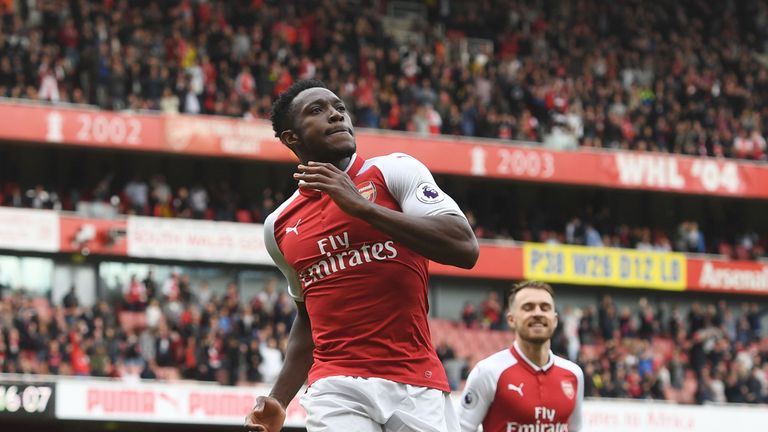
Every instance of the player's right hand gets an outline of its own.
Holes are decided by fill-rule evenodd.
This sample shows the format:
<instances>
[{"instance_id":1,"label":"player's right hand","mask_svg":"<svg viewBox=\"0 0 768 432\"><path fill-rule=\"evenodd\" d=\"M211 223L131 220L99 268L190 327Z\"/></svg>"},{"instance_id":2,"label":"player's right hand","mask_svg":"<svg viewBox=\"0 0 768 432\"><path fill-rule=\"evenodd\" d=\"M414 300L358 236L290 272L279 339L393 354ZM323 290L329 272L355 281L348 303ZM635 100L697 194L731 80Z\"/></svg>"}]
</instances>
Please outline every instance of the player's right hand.
<instances>
[{"instance_id":1,"label":"player's right hand","mask_svg":"<svg viewBox=\"0 0 768 432\"><path fill-rule=\"evenodd\" d=\"M286 415L286 411L277 399L267 396L259 396L250 414L246 417L245 426L246 431L257 432L279 432L284 424Z\"/></svg>"}]
</instances>

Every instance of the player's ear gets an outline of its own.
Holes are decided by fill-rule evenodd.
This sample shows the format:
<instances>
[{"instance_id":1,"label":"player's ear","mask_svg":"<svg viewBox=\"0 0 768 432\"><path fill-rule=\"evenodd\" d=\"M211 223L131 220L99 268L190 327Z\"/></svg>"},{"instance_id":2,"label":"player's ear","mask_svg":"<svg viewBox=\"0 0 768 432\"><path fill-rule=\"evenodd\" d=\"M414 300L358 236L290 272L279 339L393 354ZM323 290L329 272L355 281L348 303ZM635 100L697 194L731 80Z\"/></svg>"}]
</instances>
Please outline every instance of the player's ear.
<instances>
[{"instance_id":1,"label":"player's ear","mask_svg":"<svg viewBox=\"0 0 768 432\"><path fill-rule=\"evenodd\" d=\"M510 329L515 330L514 319L514 315L512 311L510 310L508 310L506 314L507 322L510 328Z\"/></svg>"},{"instance_id":2,"label":"player's ear","mask_svg":"<svg viewBox=\"0 0 768 432\"><path fill-rule=\"evenodd\" d=\"M285 129L280 135L280 141L295 153L296 151L296 147L300 142L299 136L294 131L290 129Z\"/></svg>"}]
</instances>

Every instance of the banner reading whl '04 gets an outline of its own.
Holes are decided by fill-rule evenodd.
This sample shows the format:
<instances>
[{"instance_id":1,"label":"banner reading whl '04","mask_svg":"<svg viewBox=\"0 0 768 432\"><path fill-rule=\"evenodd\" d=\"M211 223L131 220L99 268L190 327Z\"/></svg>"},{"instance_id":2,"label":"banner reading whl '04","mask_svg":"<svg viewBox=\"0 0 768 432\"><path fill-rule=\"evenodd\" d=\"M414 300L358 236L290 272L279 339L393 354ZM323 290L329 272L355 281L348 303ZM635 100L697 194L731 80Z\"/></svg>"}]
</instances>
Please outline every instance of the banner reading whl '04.
<instances>
[{"instance_id":1,"label":"banner reading whl '04","mask_svg":"<svg viewBox=\"0 0 768 432\"><path fill-rule=\"evenodd\" d=\"M527 243L523 246L524 274L526 278L558 283L628 287L674 290L684 290L687 279L687 265L685 255L678 253L650 252L625 249L554 245Z\"/></svg>"}]
</instances>

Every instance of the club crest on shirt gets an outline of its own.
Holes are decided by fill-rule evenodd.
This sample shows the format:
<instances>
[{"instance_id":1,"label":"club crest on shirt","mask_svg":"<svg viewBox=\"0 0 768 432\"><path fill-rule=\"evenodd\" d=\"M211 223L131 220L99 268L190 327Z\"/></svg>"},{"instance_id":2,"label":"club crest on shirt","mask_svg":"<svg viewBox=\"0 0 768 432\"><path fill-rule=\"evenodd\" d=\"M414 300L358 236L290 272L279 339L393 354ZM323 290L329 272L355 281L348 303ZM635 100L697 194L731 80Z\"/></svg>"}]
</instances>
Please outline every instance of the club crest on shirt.
<instances>
[{"instance_id":1,"label":"club crest on shirt","mask_svg":"<svg viewBox=\"0 0 768 432\"><path fill-rule=\"evenodd\" d=\"M575 395L575 390L572 382L567 380L563 380L562 382L561 380L561 387L565 396L569 398L569 399L573 399Z\"/></svg>"},{"instance_id":2,"label":"club crest on shirt","mask_svg":"<svg viewBox=\"0 0 768 432\"><path fill-rule=\"evenodd\" d=\"M375 202L377 194L375 185L372 181L368 181L358 186L358 190L361 195L366 199L372 202Z\"/></svg>"},{"instance_id":3,"label":"club crest on shirt","mask_svg":"<svg viewBox=\"0 0 768 432\"><path fill-rule=\"evenodd\" d=\"M434 183L424 182L419 185L416 190L416 195L418 200L422 202L427 204L431 204L440 202L444 200L444 195Z\"/></svg>"}]
</instances>

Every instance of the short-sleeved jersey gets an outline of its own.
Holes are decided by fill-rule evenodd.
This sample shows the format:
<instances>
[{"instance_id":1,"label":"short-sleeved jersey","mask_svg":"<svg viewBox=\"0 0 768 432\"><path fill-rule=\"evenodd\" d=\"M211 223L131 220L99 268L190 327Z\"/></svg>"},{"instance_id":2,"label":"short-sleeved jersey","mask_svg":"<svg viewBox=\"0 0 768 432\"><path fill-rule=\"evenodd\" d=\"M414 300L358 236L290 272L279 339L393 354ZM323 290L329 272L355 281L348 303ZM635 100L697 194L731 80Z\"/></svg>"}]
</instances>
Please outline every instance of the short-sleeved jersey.
<instances>
[{"instance_id":1,"label":"short-sleeved jersey","mask_svg":"<svg viewBox=\"0 0 768 432\"><path fill-rule=\"evenodd\" d=\"M360 219L344 213L327 194L300 189L265 220L265 239L270 255L289 281L289 293L298 302L304 301L310 320L314 345L314 362L309 373L309 383L328 376L378 377L405 384L417 385L449 391L446 375L432 345L428 324L428 260ZM417 160L404 154L391 154L366 161L355 155L346 171L361 195L378 205L411 215L422 216L453 214L464 217L456 203L437 186L429 170Z\"/></svg>"},{"instance_id":2,"label":"short-sleeved jersey","mask_svg":"<svg viewBox=\"0 0 768 432\"><path fill-rule=\"evenodd\" d=\"M459 412L462 432L475 432L482 422L484 432L577 432L581 430L581 417L584 381L583 373L578 365L550 352L550 360L545 366L539 367L526 358L516 343L510 348L499 352L479 362L470 373L463 393Z\"/></svg>"}]
</instances>

